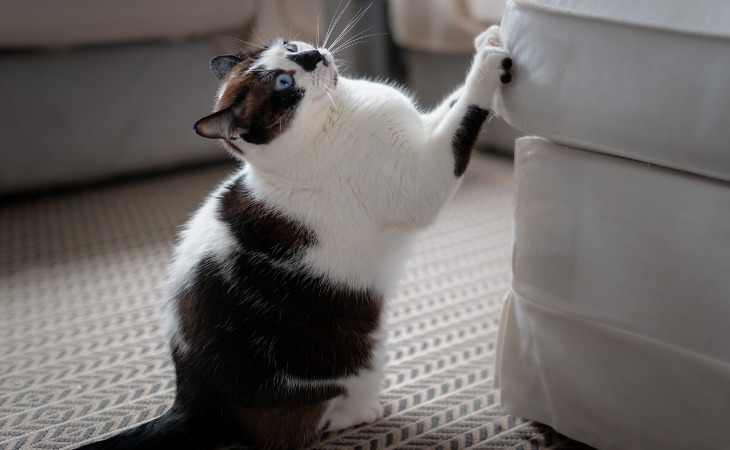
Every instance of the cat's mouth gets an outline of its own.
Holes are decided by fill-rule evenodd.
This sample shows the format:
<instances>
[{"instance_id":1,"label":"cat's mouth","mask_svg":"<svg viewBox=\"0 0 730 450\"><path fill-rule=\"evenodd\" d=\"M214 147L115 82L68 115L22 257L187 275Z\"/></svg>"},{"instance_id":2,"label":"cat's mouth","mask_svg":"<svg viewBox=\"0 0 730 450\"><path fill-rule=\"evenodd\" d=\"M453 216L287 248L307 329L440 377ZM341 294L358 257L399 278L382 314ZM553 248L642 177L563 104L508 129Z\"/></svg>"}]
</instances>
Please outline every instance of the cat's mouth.
<instances>
[{"instance_id":1,"label":"cat's mouth","mask_svg":"<svg viewBox=\"0 0 730 450\"><path fill-rule=\"evenodd\" d=\"M330 60L329 64L325 65L314 75L313 84L315 99L318 100L329 96L330 100L337 85L338 75L336 68Z\"/></svg>"}]
</instances>

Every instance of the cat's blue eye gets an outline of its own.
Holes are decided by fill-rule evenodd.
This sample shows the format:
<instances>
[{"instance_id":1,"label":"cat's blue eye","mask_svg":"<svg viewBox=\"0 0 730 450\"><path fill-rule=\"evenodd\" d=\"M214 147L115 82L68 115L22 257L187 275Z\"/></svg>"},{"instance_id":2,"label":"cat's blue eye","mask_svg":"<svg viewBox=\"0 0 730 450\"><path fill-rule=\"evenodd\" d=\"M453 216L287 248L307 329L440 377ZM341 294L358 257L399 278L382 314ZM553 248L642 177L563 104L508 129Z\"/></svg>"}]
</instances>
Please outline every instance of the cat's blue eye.
<instances>
[{"instance_id":1,"label":"cat's blue eye","mask_svg":"<svg viewBox=\"0 0 730 450\"><path fill-rule=\"evenodd\" d=\"M291 75L286 73L282 73L277 76L275 80L275 90L282 90L287 89L293 86L294 81Z\"/></svg>"},{"instance_id":2,"label":"cat's blue eye","mask_svg":"<svg viewBox=\"0 0 730 450\"><path fill-rule=\"evenodd\" d=\"M294 44L289 43L284 46L285 50L286 50L289 52L296 52L298 49L298 47Z\"/></svg>"}]
</instances>

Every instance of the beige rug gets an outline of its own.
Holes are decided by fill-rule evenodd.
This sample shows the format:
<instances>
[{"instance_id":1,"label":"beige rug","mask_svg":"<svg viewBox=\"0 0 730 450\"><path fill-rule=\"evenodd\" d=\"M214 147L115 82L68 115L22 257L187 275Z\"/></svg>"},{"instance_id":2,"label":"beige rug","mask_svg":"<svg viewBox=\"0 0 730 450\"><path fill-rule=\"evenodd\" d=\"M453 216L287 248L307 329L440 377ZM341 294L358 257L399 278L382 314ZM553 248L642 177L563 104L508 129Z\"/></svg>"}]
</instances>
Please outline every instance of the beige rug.
<instances>
[{"instance_id":1,"label":"beige rug","mask_svg":"<svg viewBox=\"0 0 730 450\"><path fill-rule=\"evenodd\" d=\"M164 294L161 288L175 232L209 190L232 169L233 165L219 165L5 204L0 209L0 449L66 449L109 435L161 414L173 400L174 376L160 329L159 305ZM388 370L382 397L387 416L381 421L326 437L314 447L324 449L586 448L541 425L506 415L499 407L499 392L493 389L495 343L502 298L509 286L511 253L512 165L508 160L476 158L461 189L432 228L422 234L396 297L392 299L389 318Z\"/></svg>"}]
</instances>

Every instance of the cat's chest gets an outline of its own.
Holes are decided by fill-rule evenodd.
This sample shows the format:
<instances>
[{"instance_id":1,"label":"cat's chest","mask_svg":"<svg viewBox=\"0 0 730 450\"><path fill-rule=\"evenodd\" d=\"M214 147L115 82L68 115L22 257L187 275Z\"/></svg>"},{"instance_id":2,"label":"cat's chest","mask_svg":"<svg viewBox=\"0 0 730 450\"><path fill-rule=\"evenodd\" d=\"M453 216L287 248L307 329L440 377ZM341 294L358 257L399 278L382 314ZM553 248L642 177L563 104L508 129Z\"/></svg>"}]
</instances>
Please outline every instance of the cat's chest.
<instances>
[{"instance_id":1,"label":"cat's chest","mask_svg":"<svg viewBox=\"0 0 730 450\"><path fill-rule=\"evenodd\" d=\"M347 80L343 87L343 115L341 123L344 128L360 129L368 133L369 137L376 137L388 133L390 127L401 125L406 127L410 123L419 121L419 113L412 100L401 90L395 87L379 83L375 83L364 80Z\"/></svg>"},{"instance_id":2,"label":"cat's chest","mask_svg":"<svg viewBox=\"0 0 730 450\"><path fill-rule=\"evenodd\" d=\"M305 188L284 188L273 181L262 179L252 168L247 174L246 180L252 185L251 189L262 193L276 209L287 212L287 216L300 223L311 232L311 239L301 253L303 263L313 272L353 286L374 287L383 292L390 292L394 275L397 271L409 241L409 232L400 229L384 227L379 212L367 204L368 189L360 190L343 180L323 182L324 186ZM337 175L346 179L346 175Z\"/></svg>"}]
</instances>

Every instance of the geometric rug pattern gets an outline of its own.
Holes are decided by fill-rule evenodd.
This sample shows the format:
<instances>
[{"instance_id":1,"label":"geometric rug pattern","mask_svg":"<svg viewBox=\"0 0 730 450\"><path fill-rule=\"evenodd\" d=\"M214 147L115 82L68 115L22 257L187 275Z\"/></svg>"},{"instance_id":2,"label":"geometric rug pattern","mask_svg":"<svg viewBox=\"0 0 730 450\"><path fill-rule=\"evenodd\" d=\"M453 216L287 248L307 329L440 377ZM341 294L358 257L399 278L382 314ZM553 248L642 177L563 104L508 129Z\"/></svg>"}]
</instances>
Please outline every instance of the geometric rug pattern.
<instances>
[{"instance_id":1,"label":"geometric rug pattern","mask_svg":"<svg viewBox=\"0 0 730 450\"><path fill-rule=\"evenodd\" d=\"M209 191L235 167L231 164L221 164L6 202L0 208L0 449L70 449L99 437L110 435L161 414L173 401L174 383L170 358L161 332L160 309L164 296L163 283L176 232ZM510 160L475 155L461 188L433 226L420 235L395 297L389 300L387 359L387 375L381 397L387 415L376 423L326 435L312 448L325 449L587 449L545 426L510 416L501 411L499 392L493 388L495 348L502 300L510 285L513 174Z\"/></svg>"}]
</instances>

